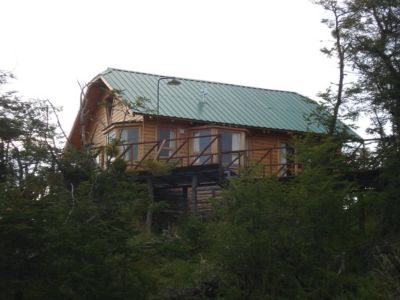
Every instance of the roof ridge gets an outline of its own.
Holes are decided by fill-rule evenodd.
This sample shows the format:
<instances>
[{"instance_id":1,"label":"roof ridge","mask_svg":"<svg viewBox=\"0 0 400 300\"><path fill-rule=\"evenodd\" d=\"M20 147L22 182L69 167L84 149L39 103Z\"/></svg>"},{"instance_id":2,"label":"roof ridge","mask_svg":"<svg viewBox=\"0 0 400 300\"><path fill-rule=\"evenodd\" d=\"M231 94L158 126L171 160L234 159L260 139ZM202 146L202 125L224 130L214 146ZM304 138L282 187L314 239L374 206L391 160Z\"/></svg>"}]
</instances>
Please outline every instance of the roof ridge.
<instances>
[{"instance_id":1,"label":"roof ridge","mask_svg":"<svg viewBox=\"0 0 400 300\"><path fill-rule=\"evenodd\" d=\"M290 93L298 95L304 98L309 99L309 98L302 95L296 92L292 91L273 89L272 89L250 86L236 84L205 80L186 78L174 76L170 76L171 77L178 79L190 81L200 82L212 84L224 85L229 86L240 87L250 89L254 89L268 91L286 93ZM117 68L109 67L106 70L99 74L105 74L112 71L112 70L125 72L143 75L146 75L158 77L163 77L167 76L169 77L169 75L162 75L151 73L135 71Z\"/></svg>"}]
</instances>

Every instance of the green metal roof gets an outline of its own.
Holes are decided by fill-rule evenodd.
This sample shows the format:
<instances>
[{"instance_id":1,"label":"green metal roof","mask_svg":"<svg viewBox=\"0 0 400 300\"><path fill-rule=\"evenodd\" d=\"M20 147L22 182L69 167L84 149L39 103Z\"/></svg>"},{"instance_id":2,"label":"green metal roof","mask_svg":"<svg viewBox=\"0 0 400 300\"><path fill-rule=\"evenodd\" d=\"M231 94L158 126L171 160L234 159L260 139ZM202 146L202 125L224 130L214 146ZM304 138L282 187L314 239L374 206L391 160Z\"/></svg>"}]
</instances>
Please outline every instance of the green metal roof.
<instances>
[{"instance_id":1,"label":"green metal roof","mask_svg":"<svg viewBox=\"0 0 400 300\"><path fill-rule=\"evenodd\" d=\"M272 90L220 83L180 78L175 78L182 83L178 86L167 86L167 80L162 80L160 84L160 116L170 117L241 126L305 132L309 131L319 133L326 132L323 127L316 124L309 124L306 118L319 104L305 97L293 92ZM137 97L144 97L150 100L148 106L152 111L139 112L156 115L157 89L157 80L163 76L109 68L99 75L112 89L122 91L123 98L135 104Z\"/></svg>"}]
</instances>

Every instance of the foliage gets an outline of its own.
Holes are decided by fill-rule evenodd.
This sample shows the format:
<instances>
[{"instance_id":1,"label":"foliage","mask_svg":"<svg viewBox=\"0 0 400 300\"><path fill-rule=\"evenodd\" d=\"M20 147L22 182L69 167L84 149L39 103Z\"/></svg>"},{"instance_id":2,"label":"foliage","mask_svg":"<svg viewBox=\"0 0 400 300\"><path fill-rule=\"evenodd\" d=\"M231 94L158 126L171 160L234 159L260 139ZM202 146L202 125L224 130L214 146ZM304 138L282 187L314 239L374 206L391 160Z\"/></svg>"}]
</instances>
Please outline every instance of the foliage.
<instances>
[{"instance_id":1,"label":"foliage","mask_svg":"<svg viewBox=\"0 0 400 300\"><path fill-rule=\"evenodd\" d=\"M0 139L1 153L0 234L2 241L0 248L0 281L2 299L120 299L128 297L144 298L152 281L145 280L145 272L135 269L135 263L140 255L140 249L133 247L131 241L142 231L140 222L143 212L143 206L147 196L142 187L116 167L103 172L97 169L90 155L75 150L65 151L61 158L56 127L52 122L54 117L44 101L23 101L14 93L5 93L1 96L0 123L8 125L2 128ZM7 76L1 75L3 82Z\"/></svg>"},{"instance_id":2,"label":"foliage","mask_svg":"<svg viewBox=\"0 0 400 300\"><path fill-rule=\"evenodd\" d=\"M352 66L358 73L358 80L356 88L359 90L358 99L369 106L368 110L372 111L377 126L373 130L379 133L383 134L385 121L392 125L391 132L398 136L400 132L399 129L400 112L399 108L400 74L400 2L397 0L374 1L370 0L353 0L346 3L346 8L350 13L346 20L346 39L350 45L350 61Z\"/></svg>"},{"instance_id":3,"label":"foliage","mask_svg":"<svg viewBox=\"0 0 400 300\"><path fill-rule=\"evenodd\" d=\"M144 169L147 170L152 174L156 176L169 174L174 167L176 167L177 163L178 162L170 161L170 162L151 160L145 160L143 164Z\"/></svg>"},{"instance_id":4,"label":"foliage","mask_svg":"<svg viewBox=\"0 0 400 300\"><path fill-rule=\"evenodd\" d=\"M308 163L296 179L291 182L282 182L275 178L260 179L249 177L233 181L218 204L215 228L215 262L220 266L222 283L221 296L227 299L240 299L244 298L259 299L280 299L295 298L314 299L344 297L350 292L349 285L356 290L359 283L353 275L358 272L351 263L357 258L353 250L362 240L358 235L358 229L354 226L357 210L357 204L354 200L353 184L341 178L346 160L336 151L337 155L332 155L332 149L336 149L340 146L334 142L316 143L313 147L308 140L302 142L307 144L307 152L298 154Z\"/></svg>"},{"instance_id":5,"label":"foliage","mask_svg":"<svg viewBox=\"0 0 400 300\"><path fill-rule=\"evenodd\" d=\"M335 40L332 47L325 47L321 50L328 55L337 58L339 70L339 79L337 83L337 92L333 93L331 88L321 94L328 104L333 103L337 104L332 108L333 116L337 116L337 108L344 104L348 103L344 108L345 115L353 115L351 107L367 112L371 116L372 126L369 132L379 134L382 138L389 133L399 136L400 112L399 108L400 74L400 63L399 58L400 48L400 2L396 0L377 1L373 0L349 0L345 1L329 0L320 0L315 2L331 13L332 19L323 19L323 23L327 24L332 30L332 35ZM345 76L350 77L346 85Z\"/></svg>"},{"instance_id":6,"label":"foliage","mask_svg":"<svg viewBox=\"0 0 400 300\"><path fill-rule=\"evenodd\" d=\"M321 52L325 54L330 58L335 57L338 67L338 80L323 92L318 94L324 101L321 106L317 108L316 115L318 122L325 126L329 135L332 135L339 131L343 130L339 124L339 116L341 119L354 120L357 115L357 111L352 110L349 101L354 90L346 86L345 76L347 71L348 61L349 43L346 39L346 35L345 28L347 24L347 19L349 12L346 8L337 1L329 0L320 0L314 2L320 5L331 14L332 19L322 19L322 23L326 24L331 30L333 41L331 46L322 48Z\"/></svg>"}]
</instances>

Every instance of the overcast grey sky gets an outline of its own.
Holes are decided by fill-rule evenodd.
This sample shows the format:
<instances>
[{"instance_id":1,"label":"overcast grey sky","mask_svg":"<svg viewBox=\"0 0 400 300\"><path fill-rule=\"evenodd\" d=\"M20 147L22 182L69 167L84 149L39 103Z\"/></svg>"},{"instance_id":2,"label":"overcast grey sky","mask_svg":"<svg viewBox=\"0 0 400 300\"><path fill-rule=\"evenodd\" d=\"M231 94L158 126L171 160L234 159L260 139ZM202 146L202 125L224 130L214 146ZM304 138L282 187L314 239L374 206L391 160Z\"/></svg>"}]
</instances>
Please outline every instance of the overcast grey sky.
<instances>
[{"instance_id":1,"label":"overcast grey sky","mask_svg":"<svg viewBox=\"0 0 400 300\"><path fill-rule=\"evenodd\" d=\"M2 45L0 49L0 69L13 71L19 80L12 86L26 98L47 98L64 109L61 118L65 130L69 131L78 109L80 89L77 82L86 83L99 73L109 67L173 76L222 82L266 88L293 91L317 100L316 94L336 79L336 62L328 59L318 50L330 39L330 32L320 21L325 12L307 0L151 0L134 1L72 0L67 1L35 0L2 0L0 4L0 18L2 25Z\"/></svg>"}]
</instances>

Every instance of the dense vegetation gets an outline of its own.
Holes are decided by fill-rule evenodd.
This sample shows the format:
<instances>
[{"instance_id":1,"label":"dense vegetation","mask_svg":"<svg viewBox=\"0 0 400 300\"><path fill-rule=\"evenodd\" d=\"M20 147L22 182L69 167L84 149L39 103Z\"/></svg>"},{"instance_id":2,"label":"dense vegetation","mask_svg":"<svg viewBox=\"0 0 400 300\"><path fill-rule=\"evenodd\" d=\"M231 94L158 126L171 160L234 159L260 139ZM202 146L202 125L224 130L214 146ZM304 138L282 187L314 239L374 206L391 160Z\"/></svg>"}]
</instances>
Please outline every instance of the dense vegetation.
<instances>
[{"instance_id":1,"label":"dense vegetation","mask_svg":"<svg viewBox=\"0 0 400 300\"><path fill-rule=\"evenodd\" d=\"M149 234L145 229L144 221L147 208L151 204L146 187L133 180L135 175L125 171L123 162L117 160L105 170L97 169L91 152L70 150L61 155L60 142L63 138L57 124L57 111L48 101L23 101L14 93L2 91L0 99L0 299L316 299L396 299L400 297L400 147L399 142L400 98L400 2L395 1L352 0L340 6L334 1L318 1L336 16L328 25L332 27L335 45L323 51L337 58L339 62L357 72L357 80L349 87L339 80L338 89L331 88L324 95L327 101L326 109L332 109L332 115L317 114L312 117L327 122L327 136L306 135L296 141L296 157L302 164L302 170L294 180L283 181L273 177L261 179L251 175L231 180L220 197L213 199L214 213L206 220L188 216L180 219L171 227ZM379 137L374 148L365 151L348 141L353 137L336 125L340 112L355 117L348 109L351 103L371 113L371 131ZM350 174L376 169L380 170L367 188ZM0 86L4 85L11 75L1 71Z\"/></svg>"}]
</instances>

